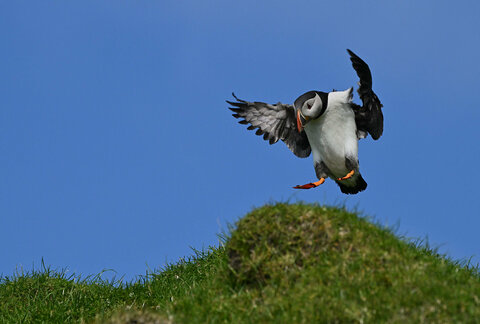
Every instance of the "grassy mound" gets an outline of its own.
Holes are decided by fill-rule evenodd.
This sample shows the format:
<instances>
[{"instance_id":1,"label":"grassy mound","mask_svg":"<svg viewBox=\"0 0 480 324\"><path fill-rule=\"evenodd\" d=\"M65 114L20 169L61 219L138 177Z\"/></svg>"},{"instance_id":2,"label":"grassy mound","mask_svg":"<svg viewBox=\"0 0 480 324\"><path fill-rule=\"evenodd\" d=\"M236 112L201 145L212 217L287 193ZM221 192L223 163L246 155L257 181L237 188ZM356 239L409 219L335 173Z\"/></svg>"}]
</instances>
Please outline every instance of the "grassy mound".
<instances>
[{"instance_id":1,"label":"grassy mound","mask_svg":"<svg viewBox=\"0 0 480 324\"><path fill-rule=\"evenodd\" d=\"M278 205L255 210L237 223L237 230L233 232L227 246L229 261L237 285L257 286L262 291L263 301L269 301L275 309L282 309L290 321L316 321L321 320L330 322L373 321L398 322L413 321L464 321L480 315L480 280L476 271L463 268L430 250L416 246L399 239L388 230L380 228L352 213L339 209L305 205Z\"/></svg>"},{"instance_id":2,"label":"grassy mound","mask_svg":"<svg viewBox=\"0 0 480 324\"><path fill-rule=\"evenodd\" d=\"M432 251L401 240L390 232L342 209L302 204L277 204L256 209L237 222L235 229L222 247L203 252L196 251L196 255L136 281L120 285L102 281L98 277L79 280L47 269L0 280L0 322L52 322L141 323L272 322L312 323L316 322L470 322L480 317L480 277L477 270L459 265Z\"/></svg>"}]
</instances>

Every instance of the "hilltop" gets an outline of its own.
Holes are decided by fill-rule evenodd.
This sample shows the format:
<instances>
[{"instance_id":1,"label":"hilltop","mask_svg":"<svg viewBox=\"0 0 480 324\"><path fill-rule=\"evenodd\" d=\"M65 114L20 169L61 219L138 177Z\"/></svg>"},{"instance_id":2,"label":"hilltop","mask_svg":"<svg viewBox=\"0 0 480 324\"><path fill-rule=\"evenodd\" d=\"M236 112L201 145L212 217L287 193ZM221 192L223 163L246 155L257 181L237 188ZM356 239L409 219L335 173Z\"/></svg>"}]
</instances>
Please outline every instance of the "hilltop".
<instances>
[{"instance_id":1,"label":"hilltop","mask_svg":"<svg viewBox=\"0 0 480 324\"><path fill-rule=\"evenodd\" d=\"M450 260L435 251L400 238L390 231L344 209L314 205L280 203L255 209L237 222L222 246L203 251L195 251L194 255L130 283L104 282L96 276L80 280L61 271L53 271L46 267L39 271L0 279L0 323L36 322L81 323L244 323L383 322L395 323L412 322L468 322L480 317L480 276L477 269Z\"/></svg>"}]
</instances>

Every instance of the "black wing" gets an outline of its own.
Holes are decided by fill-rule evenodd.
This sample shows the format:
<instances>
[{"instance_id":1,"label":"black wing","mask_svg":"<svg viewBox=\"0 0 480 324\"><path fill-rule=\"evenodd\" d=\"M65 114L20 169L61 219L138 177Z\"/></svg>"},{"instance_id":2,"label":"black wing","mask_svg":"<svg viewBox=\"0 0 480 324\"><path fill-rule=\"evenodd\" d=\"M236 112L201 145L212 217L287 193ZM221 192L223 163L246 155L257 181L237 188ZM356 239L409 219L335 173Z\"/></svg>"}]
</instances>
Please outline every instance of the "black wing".
<instances>
[{"instance_id":1,"label":"black wing","mask_svg":"<svg viewBox=\"0 0 480 324\"><path fill-rule=\"evenodd\" d=\"M274 104L269 104L261 102L250 102L239 99L232 92L232 94L238 102L227 101L227 103L237 108L228 108L234 112L233 117L243 119L238 122L241 124L250 124L247 129L252 130L258 128L255 135L263 135L264 140L268 140L270 144L275 144L278 140L282 140L293 153L300 158L304 158L309 156L311 152L311 148L304 130L298 133L294 107L290 105L280 103Z\"/></svg>"},{"instance_id":2,"label":"black wing","mask_svg":"<svg viewBox=\"0 0 480 324\"><path fill-rule=\"evenodd\" d=\"M377 96L372 89L372 79L371 72L368 65L354 53L351 50L347 49L350 56L350 60L352 61L352 65L360 79L358 92L362 101L363 106L354 105L355 119L359 133L370 133L373 139L376 140L383 134L383 117L382 108L383 106Z\"/></svg>"}]
</instances>

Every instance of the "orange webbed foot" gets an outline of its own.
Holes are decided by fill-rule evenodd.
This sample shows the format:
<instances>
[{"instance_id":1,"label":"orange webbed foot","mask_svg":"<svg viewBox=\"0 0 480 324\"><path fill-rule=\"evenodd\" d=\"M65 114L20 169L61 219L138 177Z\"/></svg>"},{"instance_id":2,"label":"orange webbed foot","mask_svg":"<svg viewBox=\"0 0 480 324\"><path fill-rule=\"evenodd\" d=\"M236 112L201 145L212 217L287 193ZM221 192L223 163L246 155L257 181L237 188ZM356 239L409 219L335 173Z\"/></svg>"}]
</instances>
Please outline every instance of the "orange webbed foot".
<instances>
[{"instance_id":1,"label":"orange webbed foot","mask_svg":"<svg viewBox=\"0 0 480 324\"><path fill-rule=\"evenodd\" d=\"M325 178L320 178L320 180L316 182L306 184L302 185L298 185L292 188L297 189L309 189L317 187L325 182Z\"/></svg>"},{"instance_id":2,"label":"orange webbed foot","mask_svg":"<svg viewBox=\"0 0 480 324\"><path fill-rule=\"evenodd\" d=\"M356 170L351 170L353 171L350 171L346 176L336 179L340 181L345 180L350 178L354 175L355 171Z\"/></svg>"}]
</instances>

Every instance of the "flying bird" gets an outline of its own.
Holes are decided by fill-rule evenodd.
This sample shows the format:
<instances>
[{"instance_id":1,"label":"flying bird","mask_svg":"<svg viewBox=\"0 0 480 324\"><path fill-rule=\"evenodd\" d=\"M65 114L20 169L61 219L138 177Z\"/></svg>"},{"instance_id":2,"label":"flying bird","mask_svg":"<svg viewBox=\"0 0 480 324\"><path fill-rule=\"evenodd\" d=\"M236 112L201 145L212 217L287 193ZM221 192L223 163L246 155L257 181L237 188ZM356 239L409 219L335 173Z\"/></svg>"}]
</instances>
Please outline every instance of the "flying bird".
<instances>
[{"instance_id":1,"label":"flying bird","mask_svg":"<svg viewBox=\"0 0 480 324\"><path fill-rule=\"evenodd\" d=\"M378 140L383 132L383 121L382 104L372 89L372 78L369 66L351 50L347 49L352 65L360 79L358 83L359 87L357 91L362 102L361 106L352 102L353 96L353 87L343 91L322 92L313 90L300 95L295 101L293 105L280 103L274 104L269 104L262 102L249 102L238 98L232 93L237 102L227 101L232 107L228 108L234 112L233 117L241 119L238 123L248 125L247 129L252 130L257 129L255 135L263 135L263 139L272 144L282 140L297 157L306 158L313 152L314 168L318 181L295 186L294 189L311 189L323 184L326 178L331 178L338 184L342 193L349 194L355 194L366 189L367 185L359 170L358 151L358 140L364 138L369 134L374 140Z\"/></svg>"}]
</instances>

